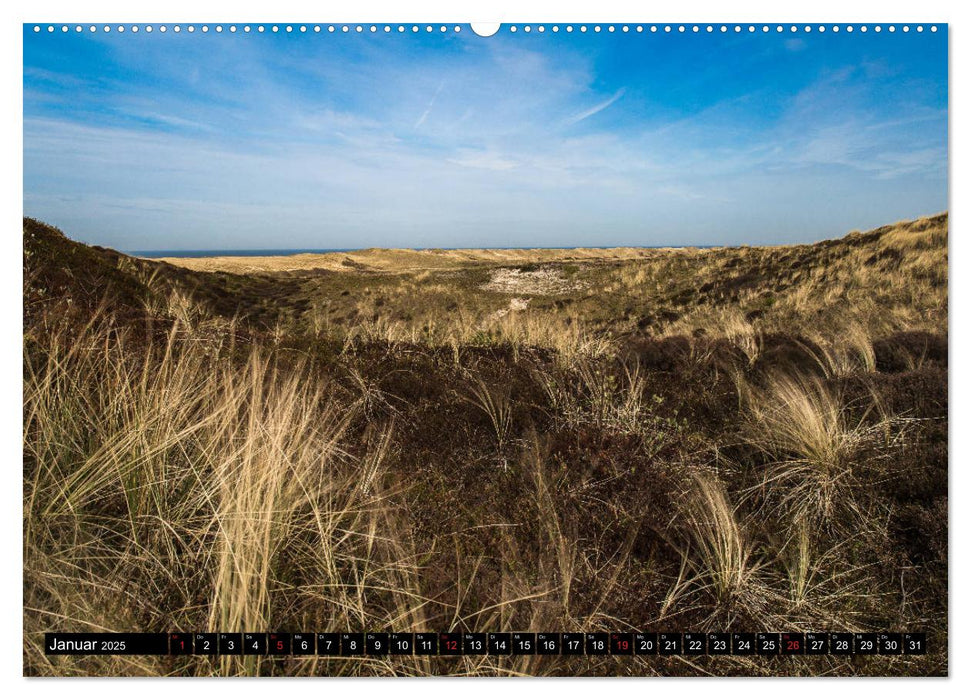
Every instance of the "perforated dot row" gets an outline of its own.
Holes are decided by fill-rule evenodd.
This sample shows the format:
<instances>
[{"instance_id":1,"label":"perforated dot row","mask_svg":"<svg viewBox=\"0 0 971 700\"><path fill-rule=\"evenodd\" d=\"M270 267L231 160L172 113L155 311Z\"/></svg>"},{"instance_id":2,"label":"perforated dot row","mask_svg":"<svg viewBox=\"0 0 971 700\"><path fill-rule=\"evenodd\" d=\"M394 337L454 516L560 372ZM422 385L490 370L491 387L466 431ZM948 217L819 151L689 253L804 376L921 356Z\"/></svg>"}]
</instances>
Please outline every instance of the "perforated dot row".
<instances>
[{"instance_id":1,"label":"perforated dot row","mask_svg":"<svg viewBox=\"0 0 971 700\"><path fill-rule=\"evenodd\" d=\"M938 31L937 25L807 25L580 25L508 25L507 32L544 33L548 30L554 33L562 31L569 33L576 31L582 33L591 32L654 33L744 33L782 33L869 32L911 32ZM157 31L163 33L170 31L177 33L213 32L274 33L308 33L377 33L462 32L461 26L433 25L229 25L176 25L170 27L166 25L72 25L34 25L33 32L39 33L45 30L49 33L60 32L129 32L133 33Z\"/></svg>"},{"instance_id":2,"label":"perforated dot row","mask_svg":"<svg viewBox=\"0 0 971 700\"><path fill-rule=\"evenodd\" d=\"M927 29L932 32L938 32L938 26L910 25L727 25L565 25L552 25L548 29L553 32L565 31L569 33L576 31L583 33L590 31L597 33L604 31L610 33L618 31L623 32L676 33L742 33L771 32L808 33L815 32L819 33L844 31L850 33L857 31L865 33L869 31L879 33L885 30L891 33L899 30L905 33L912 31L923 32ZM542 33L548 30L544 25L533 26L529 25L509 25L508 32L515 33L521 31L528 33L534 31Z\"/></svg>"},{"instance_id":3,"label":"perforated dot row","mask_svg":"<svg viewBox=\"0 0 971 700\"><path fill-rule=\"evenodd\" d=\"M163 33L170 31L177 33L185 32L192 33L199 31L206 34L212 31L219 33L226 31L230 33L244 32L269 33L319 33L323 32L334 33L387 33L396 32L403 33L407 31L415 33L423 31L429 33L434 32L445 33L450 31L457 33L462 31L461 26L431 25L247 25L173 25L169 26L165 25L46 25L46 31L52 33L58 31L65 33L72 31L79 33L86 32L123 33L127 31L134 33L141 31L148 33L155 31ZM45 28L35 24L32 30L36 33L42 32Z\"/></svg>"}]
</instances>

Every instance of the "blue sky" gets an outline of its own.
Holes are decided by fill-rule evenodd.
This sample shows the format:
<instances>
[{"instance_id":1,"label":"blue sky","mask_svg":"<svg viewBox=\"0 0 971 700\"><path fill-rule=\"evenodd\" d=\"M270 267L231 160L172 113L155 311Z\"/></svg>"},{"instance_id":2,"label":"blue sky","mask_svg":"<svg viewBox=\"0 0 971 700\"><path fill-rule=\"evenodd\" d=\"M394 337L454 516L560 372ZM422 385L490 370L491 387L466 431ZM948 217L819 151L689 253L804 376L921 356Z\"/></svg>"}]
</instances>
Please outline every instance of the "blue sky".
<instances>
[{"instance_id":1,"label":"blue sky","mask_svg":"<svg viewBox=\"0 0 971 700\"><path fill-rule=\"evenodd\" d=\"M482 39L465 27L458 33L248 33L36 33L24 27L24 212L58 226L75 239L126 250L195 249L773 244L813 241L947 209L947 32L764 33L508 33Z\"/></svg>"}]
</instances>

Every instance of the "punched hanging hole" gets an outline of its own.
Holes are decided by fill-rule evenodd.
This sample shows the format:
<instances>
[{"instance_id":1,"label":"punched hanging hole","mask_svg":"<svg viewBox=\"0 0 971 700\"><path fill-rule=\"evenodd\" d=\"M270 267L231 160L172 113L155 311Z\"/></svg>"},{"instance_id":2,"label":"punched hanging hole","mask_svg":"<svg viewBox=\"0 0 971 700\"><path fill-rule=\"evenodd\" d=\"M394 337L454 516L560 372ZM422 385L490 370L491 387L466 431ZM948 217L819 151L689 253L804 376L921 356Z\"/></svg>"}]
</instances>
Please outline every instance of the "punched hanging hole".
<instances>
[{"instance_id":1,"label":"punched hanging hole","mask_svg":"<svg viewBox=\"0 0 971 700\"><path fill-rule=\"evenodd\" d=\"M499 23L473 23L470 25L473 32L480 37L489 37L495 35L499 30L501 26Z\"/></svg>"}]
</instances>

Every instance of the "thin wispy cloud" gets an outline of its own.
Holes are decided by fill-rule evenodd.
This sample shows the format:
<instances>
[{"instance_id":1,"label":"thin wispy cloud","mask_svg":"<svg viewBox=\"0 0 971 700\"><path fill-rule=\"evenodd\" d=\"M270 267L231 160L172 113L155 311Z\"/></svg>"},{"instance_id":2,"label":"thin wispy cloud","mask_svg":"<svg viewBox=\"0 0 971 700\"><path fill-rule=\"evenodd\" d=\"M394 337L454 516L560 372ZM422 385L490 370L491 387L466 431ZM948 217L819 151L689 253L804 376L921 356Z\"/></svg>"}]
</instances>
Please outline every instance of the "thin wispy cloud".
<instances>
[{"instance_id":1,"label":"thin wispy cloud","mask_svg":"<svg viewBox=\"0 0 971 700\"><path fill-rule=\"evenodd\" d=\"M417 129L423 125L431 112L437 99L444 87L444 80L439 85L422 114L415 123L414 128Z\"/></svg>"},{"instance_id":2,"label":"thin wispy cloud","mask_svg":"<svg viewBox=\"0 0 971 700\"><path fill-rule=\"evenodd\" d=\"M575 124L591 117L601 112L609 107L619 100L625 94L625 89L621 88L614 93L610 98L569 118L567 121L568 124Z\"/></svg>"},{"instance_id":3,"label":"thin wispy cloud","mask_svg":"<svg viewBox=\"0 0 971 700\"><path fill-rule=\"evenodd\" d=\"M464 167L475 168L496 171L505 171L510 170L516 167L518 163L514 160L503 156L497 153L486 151L476 151L468 150L462 152L458 157L446 159L450 162Z\"/></svg>"},{"instance_id":4,"label":"thin wispy cloud","mask_svg":"<svg viewBox=\"0 0 971 700\"><path fill-rule=\"evenodd\" d=\"M806 47L806 43L803 39L799 38L794 38L786 41L785 45L788 50L792 52L798 52L804 50Z\"/></svg>"}]
</instances>

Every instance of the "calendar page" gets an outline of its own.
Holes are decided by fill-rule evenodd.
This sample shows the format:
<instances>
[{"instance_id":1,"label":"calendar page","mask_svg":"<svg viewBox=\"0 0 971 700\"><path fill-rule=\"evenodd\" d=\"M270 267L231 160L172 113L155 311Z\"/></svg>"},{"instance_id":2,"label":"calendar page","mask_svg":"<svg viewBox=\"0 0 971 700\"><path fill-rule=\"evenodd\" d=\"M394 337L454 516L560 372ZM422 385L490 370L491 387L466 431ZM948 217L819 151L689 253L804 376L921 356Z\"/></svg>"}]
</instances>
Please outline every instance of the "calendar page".
<instances>
[{"instance_id":1,"label":"calendar page","mask_svg":"<svg viewBox=\"0 0 971 700\"><path fill-rule=\"evenodd\" d=\"M261 22L53 22L23 24L23 674L27 676L946 676L948 672L948 24L927 22L283 22Z\"/></svg>"}]
</instances>

